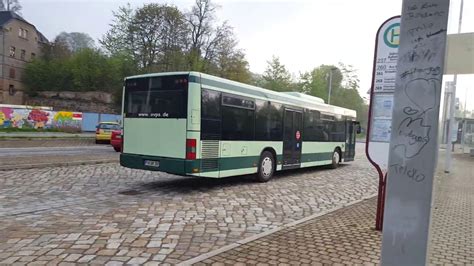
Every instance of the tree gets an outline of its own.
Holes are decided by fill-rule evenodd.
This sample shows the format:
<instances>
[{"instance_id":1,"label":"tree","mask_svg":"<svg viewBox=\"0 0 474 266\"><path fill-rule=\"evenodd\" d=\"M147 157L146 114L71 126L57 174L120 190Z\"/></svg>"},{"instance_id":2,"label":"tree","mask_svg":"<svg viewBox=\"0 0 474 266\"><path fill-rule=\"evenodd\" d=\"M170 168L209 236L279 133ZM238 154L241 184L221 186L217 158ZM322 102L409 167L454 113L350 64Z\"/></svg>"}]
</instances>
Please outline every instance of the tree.
<instances>
[{"instance_id":1,"label":"tree","mask_svg":"<svg viewBox=\"0 0 474 266\"><path fill-rule=\"evenodd\" d=\"M128 57L117 55L109 57L96 49L84 48L68 57L51 57L47 59L42 58L35 60L26 66L25 73L23 80L29 93L33 94L38 91L102 91L114 93L121 90L124 77L132 74L133 70L130 66Z\"/></svg>"},{"instance_id":2,"label":"tree","mask_svg":"<svg viewBox=\"0 0 474 266\"><path fill-rule=\"evenodd\" d=\"M190 12L185 13L173 6L161 4L148 4L135 10L129 6L121 7L114 14L114 20L111 25L111 29L106 33L100 42L108 54L112 55L119 54L126 55L131 58L138 72L185 71L200 71L243 82L249 82L251 78L244 52L236 47L238 43L230 26L225 22L219 25L215 17L216 7L210 0L197 0Z\"/></svg>"},{"instance_id":3,"label":"tree","mask_svg":"<svg viewBox=\"0 0 474 266\"><path fill-rule=\"evenodd\" d=\"M0 11L12 11L18 13L21 11L22 7L19 2L18 0L0 0Z\"/></svg>"},{"instance_id":4,"label":"tree","mask_svg":"<svg viewBox=\"0 0 474 266\"><path fill-rule=\"evenodd\" d=\"M130 6L120 7L118 12L114 12L114 21L111 25L111 29L106 33L100 42L108 53L113 54L128 54L133 58L138 68L142 69L146 71L152 70L163 71L175 70L181 66L184 60L178 60L184 55L185 41L187 31L183 13L175 7L161 4L148 4L136 10L131 9Z\"/></svg>"},{"instance_id":5,"label":"tree","mask_svg":"<svg viewBox=\"0 0 474 266\"><path fill-rule=\"evenodd\" d=\"M357 112L358 119L365 128L367 122L368 108L358 91L359 85L359 79L357 74L351 65L346 65L340 62L337 67L333 65L322 65L312 70L312 71L301 74L298 86L300 91L324 99L327 103L329 87L329 75L332 70L332 79L331 104L354 110Z\"/></svg>"},{"instance_id":6,"label":"tree","mask_svg":"<svg viewBox=\"0 0 474 266\"><path fill-rule=\"evenodd\" d=\"M342 73L340 69L332 65L322 65L309 72L306 72L300 75L300 81L298 86L300 91L323 99L327 102L328 98L329 86L329 80L330 74L332 71L332 84L331 88L332 100L334 96L341 87L343 78Z\"/></svg>"},{"instance_id":7,"label":"tree","mask_svg":"<svg viewBox=\"0 0 474 266\"><path fill-rule=\"evenodd\" d=\"M284 65L281 63L279 57L273 56L271 60L267 62L267 67L263 75L263 87L271 90L278 91L290 91L294 87L291 79L291 75Z\"/></svg>"},{"instance_id":8,"label":"tree","mask_svg":"<svg viewBox=\"0 0 474 266\"><path fill-rule=\"evenodd\" d=\"M189 62L191 69L199 71L205 71L209 70L211 62L218 60L219 48L225 43L230 44L234 41L232 28L224 21L220 26L216 26L216 19L215 14L217 10L218 6L211 2L211 0L196 0L195 3L190 12L186 13L186 18L189 28L190 47L189 47L188 52Z\"/></svg>"},{"instance_id":9,"label":"tree","mask_svg":"<svg viewBox=\"0 0 474 266\"><path fill-rule=\"evenodd\" d=\"M72 52L77 52L82 49L89 48L94 48L95 44L94 45L94 41L87 33L75 32L68 33L66 32L62 32L56 37L55 42L63 44L66 47Z\"/></svg>"}]
</instances>

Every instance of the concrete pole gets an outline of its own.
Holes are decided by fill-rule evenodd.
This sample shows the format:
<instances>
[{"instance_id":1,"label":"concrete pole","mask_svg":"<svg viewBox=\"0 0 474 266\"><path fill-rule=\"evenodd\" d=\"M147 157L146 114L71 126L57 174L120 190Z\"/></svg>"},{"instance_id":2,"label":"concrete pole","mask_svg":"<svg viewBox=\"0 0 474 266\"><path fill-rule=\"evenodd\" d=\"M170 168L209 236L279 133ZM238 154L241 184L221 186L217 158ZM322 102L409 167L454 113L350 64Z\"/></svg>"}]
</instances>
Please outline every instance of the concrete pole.
<instances>
[{"instance_id":1,"label":"concrete pole","mask_svg":"<svg viewBox=\"0 0 474 266\"><path fill-rule=\"evenodd\" d=\"M446 150L445 165L445 173L450 173L452 165L452 153L451 149L452 141L452 129L454 126L455 114L455 110L454 108L456 95L457 79L457 74L455 74L453 80L453 88L451 96L451 101L449 102L453 105L451 107L450 105L449 120L449 129L448 133ZM458 34L461 33L462 20L463 10L463 0L461 0L460 11L458 26Z\"/></svg>"},{"instance_id":2,"label":"concrete pole","mask_svg":"<svg viewBox=\"0 0 474 266\"><path fill-rule=\"evenodd\" d=\"M382 242L381 265L408 265L423 266L427 264L433 185L435 171L438 154L438 136L442 79L444 65L446 42L446 33L449 9L449 0L403 0L397 67L390 141L387 182ZM439 69L436 74L416 71L416 69ZM431 25L428 27L420 27L420 25ZM426 56L427 50L431 56Z\"/></svg>"},{"instance_id":3,"label":"concrete pole","mask_svg":"<svg viewBox=\"0 0 474 266\"><path fill-rule=\"evenodd\" d=\"M455 105L456 85L457 77L455 74L454 79L454 81L450 83L449 111L449 118L448 122L447 139L446 149L445 164L445 173L449 173L451 171L452 165L452 149L451 149L453 134L453 129L455 125L454 120L455 120L454 115L455 117Z\"/></svg>"},{"instance_id":4,"label":"concrete pole","mask_svg":"<svg viewBox=\"0 0 474 266\"><path fill-rule=\"evenodd\" d=\"M328 104L330 104L331 95L332 87L332 81L333 69L330 69L329 76L329 81L328 96Z\"/></svg>"},{"instance_id":5,"label":"concrete pole","mask_svg":"<svg viewBox=\"0 0 474 266\"><path fill-rule=\"evenodd\" d=\"M463 153L464 153L465 145L465 133L466 127L467 109L467 104L468 90L466 87L465 94L464 110L463 119L462 131L461 142L461 148Z\"/></svg>"},{"instance_id":6,"label":"concrete pole","mask_svg":"<svg viewBox=\"0 0 474 266\"><path fill-rule=\"evenodd\" d=\"M443 107L442 126L442 135L441 142L439 142L443 144L447 143L447 139L448 123L447 117L448 117L448 106L449 92L447 84L445 87L444 98Z\"/></svg>"}]
</instances>

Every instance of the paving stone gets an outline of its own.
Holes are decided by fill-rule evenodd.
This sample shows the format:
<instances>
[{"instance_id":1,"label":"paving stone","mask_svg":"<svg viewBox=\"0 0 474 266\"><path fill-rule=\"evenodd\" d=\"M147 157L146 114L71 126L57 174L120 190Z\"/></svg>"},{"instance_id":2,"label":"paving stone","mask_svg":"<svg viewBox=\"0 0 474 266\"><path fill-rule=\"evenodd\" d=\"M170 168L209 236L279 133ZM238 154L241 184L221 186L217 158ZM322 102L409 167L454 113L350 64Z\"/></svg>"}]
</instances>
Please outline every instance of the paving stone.
<instances>
[{"instance_id":1,"label":"paving stone","mask_svg":"<svg viewBox=\"0 0 474 266\"><path fill-rule=\"evenodd\" d=\"M11 264L20 259L21 258L17 256L15 257L10 257L0 262L1 265L4 265Z\"/></svg>"},{"instance_id":2,"label":"paving stone","mask_svg":"<svg viewBox=\"0 0 474 266\"><path fill-rule=\"evenodd\" d=\"M83 254L71 254L65 258L64 261L70 262L74 262L78 260L82 255Z\"/></svg>"},{"instance_id":3,"label":"paving stone","mask_svg":"<svg viewBox=\"0 0 474 266\"><path fill-rule=\"evenodd\" d=\"M80 258L77 262L80 263L87 263L96 257L96 255L84 255L84 256Z\"/></svg>"},{"instance_id":4,"label":"paving stone","mask_svg":"<svg viewBox=\"0 0 474 266\"><path fill-rule=\"evenodd\" d=\"M136 265L140 265L144 263L148 260L147 258L143 258L137 257L138 258L133 258L127 262L127 264Z\"/></svg>"},{"instance_id":5,"label":"paving stone","mask_svg":"<svg viewBox=\"0 0 474 266\"><path fill-rule=\"evenodd\" d=\"M315 265L319 263L330 265L356 264L375 265L379 264L380 260L381 233L373 230L376 206L376 197L314 219L253 241L205 260L205 264L224 263L230 265L238 263L254 264L255 254L262 258L263 251L269 251L270 256L264 257L264 262L271 264L275 262L282 263L296 263ZM436 178L434 205L431 232L431 242L430 265L446 265L450 264L473 265L474 243L474 231L471 227L474 223L474 181L474 158L468 158L464 156L457 156L455 162L456 173L448 176L438 171ZM459 243L468 249L463 250L457 247ZM308 254L305 249L311 250Z\"/></svg>"}]
</instances>

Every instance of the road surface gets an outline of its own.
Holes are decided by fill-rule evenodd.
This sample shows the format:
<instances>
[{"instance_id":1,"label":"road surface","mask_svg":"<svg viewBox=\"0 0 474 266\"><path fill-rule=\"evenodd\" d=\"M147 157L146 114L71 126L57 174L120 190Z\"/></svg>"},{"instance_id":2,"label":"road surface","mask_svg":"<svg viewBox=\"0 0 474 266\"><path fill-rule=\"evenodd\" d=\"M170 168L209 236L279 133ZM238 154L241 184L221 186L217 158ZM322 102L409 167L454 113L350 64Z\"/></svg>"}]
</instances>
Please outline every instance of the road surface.
<instances>
[{"instance_id":1,"label":"road surface","mask_svg":"<svg viewBox=\"0 0 474 266\"><path fill-rule=\"evenodd\" d=\"M37 147L15 148L0 148L0 157L22 157L26 156L30 157L35 156L44 156L59 155L63 156L78 155L92 155L109 154L113 154L117 153L108 145L97 145L95 146L83 146L61 147Z\"/></svg>"},{"instance_id":2,"label":"road surface","mask_svg":"<svg viewBox=\"0 0 474 266\"><path fill-rule=\"evenodd\" d=\"M44 147L34 147L0 148L0 169L10 169L14 167L20 168L49 166L79 163L94 163L106 161L118 161L119 155L110 145L96 145L68 146L54 147L54 144L48 143L48 145L53 145L53 147L46 146ZM20 142L18 143L25 144Z\"/></svg>"}]
</instances>

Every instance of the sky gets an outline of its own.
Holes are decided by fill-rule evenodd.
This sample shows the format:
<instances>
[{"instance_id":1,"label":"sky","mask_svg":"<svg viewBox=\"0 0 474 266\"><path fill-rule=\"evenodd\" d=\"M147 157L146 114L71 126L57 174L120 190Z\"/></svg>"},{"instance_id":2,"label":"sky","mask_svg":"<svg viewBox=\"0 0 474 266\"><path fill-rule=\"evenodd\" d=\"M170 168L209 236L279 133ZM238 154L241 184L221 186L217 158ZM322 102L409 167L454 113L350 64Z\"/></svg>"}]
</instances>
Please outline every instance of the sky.
<instances>
[{"instance_id":1,"label":"sky","mask_svg":"<svg viewBox=\"0 0 474 266\"><path fill-rule=\"evenodd\" d=\"M217 18L221 21L227 20L232 27L239 41L239 48L244 50L252 72L263 73L268 60L274 55L279 56L281 61L295 77L322 64L335 64L341 62L347 65L352 65L358 72L360 80L360 95L368 98L366 93L370 87L371 81L375 35L378 28L386 19L400 14L402 1L397 0L254 0L214 0L220 7ZM189 10L193 4L194 0L151 0L20 0L23 7L22 15L51 40L62 31L71 32L85 32L95 39L100 39L109 28L113 18L112 11L129 2L135 8L151 2L174 4L182 10ZM474 109L474 75L459 75L458 80L457 93L462 103L467 99L468 109ZM474 14L474 0L464 0L464 6L462 32L474 32L474 17L467 14ZM456 33L458 24L460 0L451 0L450 14L448 33ZM452 80L452 76L445 76L444 81Z\"/></svg>"}]
</instances>

